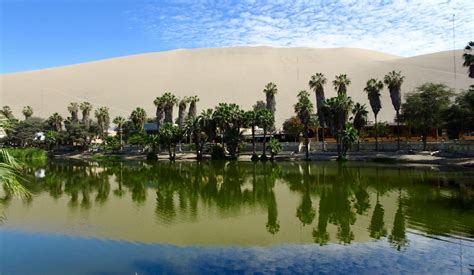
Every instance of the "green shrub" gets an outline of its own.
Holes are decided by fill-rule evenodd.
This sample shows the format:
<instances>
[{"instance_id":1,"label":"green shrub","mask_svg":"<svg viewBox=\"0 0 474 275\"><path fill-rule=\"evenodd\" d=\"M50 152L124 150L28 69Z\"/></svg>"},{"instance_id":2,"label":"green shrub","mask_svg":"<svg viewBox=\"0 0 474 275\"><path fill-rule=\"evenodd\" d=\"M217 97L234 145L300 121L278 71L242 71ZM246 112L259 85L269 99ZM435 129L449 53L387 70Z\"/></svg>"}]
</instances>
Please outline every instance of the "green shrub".
<instances>
[{"instance_id":1,"label":"green shrub","mask_svg":"<svg viewBox=\"0 0 474 275\"><path fill-rule=\"evenodd\" d=\"M217 144L212 147L211 158L213 160L225 160L226 158L225 150L224 149L220 144Z\"/></svg>"}]
</instances>

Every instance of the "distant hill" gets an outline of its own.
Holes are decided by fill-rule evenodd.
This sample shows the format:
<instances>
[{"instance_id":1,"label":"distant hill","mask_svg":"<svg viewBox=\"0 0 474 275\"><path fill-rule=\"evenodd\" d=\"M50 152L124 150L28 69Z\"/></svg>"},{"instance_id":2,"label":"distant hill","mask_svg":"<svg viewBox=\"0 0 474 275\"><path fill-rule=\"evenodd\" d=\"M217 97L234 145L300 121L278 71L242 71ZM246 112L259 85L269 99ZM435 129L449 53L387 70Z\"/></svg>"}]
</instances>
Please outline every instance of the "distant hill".
<instances>
[{"instance_id":1,"label":"distant hill","mask_svg":"<svg viewBox=\"0 0 474 275\"><path fill-rule=\"evenodd\" d=\"M265 96L262 91L266 83L273 81L278 85L276 121L278 126L287 118L294 114L293 109L298 91L304 89L309 90L308 81L311 75L317 72L323 72L329 80L326 86L326 98L335 95L331 82L336 74L347 73L353 83L348 88L348 94L357 102L368 104L367 96L363 91L366 81L373 77L383 78L386 73L392 70L401 70L407 79L402 87L404 93L427 81L440 82L459 89L465 89L474 82L466 76L466 68L462 67L462 50L457 51L456 86L454 82L453 52L443 52L406 58L369 50L349 48L336 48L326 49L304 48L238 47L224 48L177 50L128 56L42 70L0 75L1 104L11 106L16 116L21 118L21 108L26 105L32 105L37 116L47 117L55 111L67 116L66 105L72 101L89 101L96 107L104 105L110 107L112 116L119 115L128 116L133 108L139 106L144 107L149 116L154 116L153 99L166 91L170 91L181 97L196 94L201 98L197 109L213 107L220 102L235 102L248 109L258 100L264 100ZM382 109L379 115L381 121L393 121L395 113L390 100L388 90L384 89L382 96ZM371 112L368 119L374 119Z\"/></svg>"}]
</instances>

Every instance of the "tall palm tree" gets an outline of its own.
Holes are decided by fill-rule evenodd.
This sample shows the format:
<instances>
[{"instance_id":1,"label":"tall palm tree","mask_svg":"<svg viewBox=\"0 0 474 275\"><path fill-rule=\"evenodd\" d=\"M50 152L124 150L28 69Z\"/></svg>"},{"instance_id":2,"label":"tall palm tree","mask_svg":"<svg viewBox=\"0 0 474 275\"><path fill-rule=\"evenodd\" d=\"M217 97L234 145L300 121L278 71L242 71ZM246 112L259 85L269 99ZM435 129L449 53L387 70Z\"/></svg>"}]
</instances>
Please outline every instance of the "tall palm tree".
<instances>
[{"instance_id":1,"label":"tall palm tree","mask_svg":"<svg viewBox=\"0 0 474 275\"><path fill-rule=\"evenodd\" d=\"M186 96L179 101L178 108L178 125L181 130L184 126L184 122L186 113L187 104L189 103L189 100Z\"/></svg>"},{"instance_id":2,"label":"tall palm tree","mask_svg":"<svg viewBox=\"0 0 474 275\"><path fill-rule=\"evenodd\" d=\"M383 82L373 78L368 81L364 90L367 93L371 108L374 114L375 122L375 133L376 145L375 149L377 152L378 148L378 131L377 116L381 108L382 108L381 101L380 97L381 95L380 91L383 89Z\"/></svg>"},{"instance_id":3,"label":"tall palm tree","mask_svg":"<svg viewBox=\"0 0 474 275\"><path fill-rule=\"evenodd\" d=\"M0 112L8 119L12 119L14 118L13 113L10 107L11 106L6 105L4 106L3 106L1 111Z\"/></svg>"},{"instance_id":4,"label":"tall palm tree","mask_svg":"<svg viewBox=\"0 0 474 275\"><path fill-rule=\"evenodd\" d=\"M126 122L126 119L121 116L118 116L114 118L113 123L116 124L117 128L120 137L120 141L121 151L123 148L123 127Z\"/></svg>"},{"instance_id":5,"label":"tall palm tree","mask_svg":"<svg viewBox=\"0 0 474 275\"><path fill-rule=\"evenodd\" d=\"M264 134L263 137L263 149L262 160L266 160L267 159L266 152L266 138L267 132L272 125L274 125L274 117L270 110L266 109L263 109L258 112L258 120L260 125L263 129Z\"/></svg>"},{"instance_id":6,"label":"tall palm tree","mask_svg":"<svg viewBox=\"0 0 474 275\"><path fill-rule=\"evenodd\" d=\"M95 116L97 119L100 131L100 136L103 138L107 136L107 131L109 127L110 123L109 109L108 108L103 106L95 110Z\"/></svg>"},{"instance_id":7,"label":"tall palm tree","mask_svg":"<svg viewBox=\"0 0 474 275\"><path fill-rule=\"evenodd\" d=\"M61 131L62 127L62 125L63 119L61 115L56 112L48 118L48 122L53 129L58 132Z\"/></svg>"},{"instance_id":8,"label":"tall palm tree","mask_svg":"<svg viewBox=\"0 0 474 275\"><path fill-rule=\"evenodd\" d=\"M397 71L390 71L384 78L384 82L388 87L393 107L396 111L397 131L397 150L400 150L400 128L399 121L400 123L399 114L401 106L401 86L405 78L401 73L401 71L395 72Z\"/></svg>"},{"instance_id":9,"label":"tall palm tree","mask_svg":"<svg viewBox=\"0 0 474 275\"><path fill-rule=\"evenodd\" d=\"M26 120L32 116L33 114L33 110L31 106L25 106L22 111L22 113L25 117L25 121Z\"/></svg>"},{"instance_id":10,"label":"tall palm tree","mask_svg":"<svg viewBox=\"0 0 474 275\"><path fill-rule=\"evenodd\" d=\"M353 117L353 124L358 133L357 144L357 149L359 152L360 146L360 137L361 131L367 124L368 116L368 112L367 108L365 104L356 103L352 111Z\"/></svg>"},{"instance_id":11,"label":"tall palm tree","mask_svg":"<svg viewBox=\"0 0 474 275\"><path fill-rule=\"evenodd\" d=\"M467 67L468 69L468 75L470 78L474 78L474 57L473 53L474 49L474 41L469 41L464 50L463 57L464 61L463 66Z\"/></svg>"},{"instance_id":12,"label":"tall palm tree","mask_svg":"<svg viewBox=\"0 0 474 275\"><path fill-rule=\"evenodd\" d=\"M82 112L82 123L86 125L86 127L89 127L90 123L90 112L91 112L93 107L91 103L87 102L82 102L80 106L80 108Z\"/></svg>"},{"instance_id":13,"label":"tall palm tree","mask_svg":"<svg viewBox=\"0 0 474 275\"><path fill-rule=\"evenodd\" d=\"M195 95L188 98L189 100L189 106L188 117L191 118L195 118L197 115L197 105L196 107L197 101L198 103L200 99L199 98L197 95Z\"/></svg>"},{"instance_id":14,"label":"tall palm tree","mask_svg":"<svg viewBox=\"0 0 474 275\"><path fill-rule=\"evenodd\" d=\"M156 107L156 117L157 129L159 130L164 118L163 113L164 115L164 110L165 102L163 99L163 97L156 97L155 101L154 99L154 104Z\"/></svg>"},{"instance_id":15,"label":"tall palm tree","mask_svg":"<svg viewBox=\"0 0 474 275\"><path fill-rule=\"evenodd\" d=\"M142 108L138 107L134 110L133 110L130 116L130 119L135 127L135 129L139 131L143 131L144 129L144 123L146 119L147 116L145 110Z\"/></svg>"},{"instance_id":16,"label":"tall palm tree","mask_svg":"<svg viewBox=\"0 0 474 275\"><path fill-rule=\"evenodd\" d=\"M164 109L165 117L164 122L173 124L173 110L174 106L178 104L178 99L176 96L169 92L165 92L167 93L163 94L162 99L164 102Z\"/></svg>"},{"instance_id":17,"label":"tall palm tree","mask_svg":"<svg viewBox=\"0 0 474 275\"><path fill-rule=\"evenodd\" d=\"M325 123L323 113L322 111L325 99L324 88L324 86L327 82L327 80L323 73L316 73L315 75L311 76L311 78L308 84L311 89L315 92L317 109L317 114L319 122L322 128L322 150L325 151L325 138L324 134L325 130Z\"/></svg>"},{"instance_id":18,"label":"tall palm tree","mask_svg":"<svg viewBox=\"0 0 474 275\"><path fill-rule=\"evenodd\" d=\"M71 115L71 121L75 123L76 122L78 122L78 117L79 107L80 107L78 103L74 102L71 102L68 106L67 108Z\"/></svg>"},{"instance_id":19,"label":"tall palm tree","mask_svg":"<svg viewBox=\"0 0 474 275\"><path fill-rule=\"evenodd\" d=\"M311 120L311 116L313 112L313 105L310 100L309 98L310 94L307 91L303 90L298 93L298 102L294 105L294 109L297 116L303 124L304 125L305 147L305 156L306 160L309 160L309 140L308 136L309 132L309 124Z\"/></svg>"},{"instance_id":20,"label":"tall palm tree","mask_svg":"<svg viewBox=\"0 0 474 275\"><path fill-rule=\"evenodd\" d=\"M338 94L339 95L348 93L347 92L347 86L351 84L351 80L348 78L346 74L340 74L335 77L335 79L332 83L334 87Z\"/></svg>"},{"instance_id":21,"label":"tall palm tree","mask_svg":"<svg viewBox=\"0 0 474 275\"><path fill-rule=\"evenodd\" d=\"M266 97L266 108L270 111L274 118L275 115L276 109L276 104L275 95L277 94L278 90L276 84L272 82L269 82L265 87L263 91L265 93ZM273 132L274 128L274 125L271 125L270 128Z\"/></svg>"},{"instance_id":22,"label":"tall palm tree","mask_svg":"<svg viewBox=\"0 0 474 275\"><path fill-rule=\"evenodd\" d=\"M246 127L250 127L251 128L252 136L252 146L253 156L257 155L256 154L255 132L255 127L258 126L258 116L256 111L252 110L251 110L244 113L244 120Z\"/></svg>"}]
</instances>

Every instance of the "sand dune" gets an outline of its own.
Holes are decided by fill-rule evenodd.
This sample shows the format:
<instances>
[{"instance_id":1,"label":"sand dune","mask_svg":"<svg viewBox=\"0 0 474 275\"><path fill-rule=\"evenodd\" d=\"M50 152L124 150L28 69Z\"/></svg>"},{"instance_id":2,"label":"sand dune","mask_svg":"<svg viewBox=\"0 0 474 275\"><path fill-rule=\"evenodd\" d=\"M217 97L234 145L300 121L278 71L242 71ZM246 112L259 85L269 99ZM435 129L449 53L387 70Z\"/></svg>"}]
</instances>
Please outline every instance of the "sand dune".
<instances>
[{"instance_id":1,"label":"sand dune","mask_svg":"<svg viewBox=\"0 0 474 275\"><path fill-rule=\"evenodd\" d=\"M276 118L278 125L292 115L297 92L302 89L308 89L308 81L311 75L317 72L323 72L331 82L336 74L345 73L353 80L347 92L357 102L368 104L367 96L363 91L366 81L372 77L382 78L389 70L401 70L407 77L402 89L404 94L426 81L441 82L460 89L464 89L474 82L466 76L466 68L462 67L461 51L456 51L457 67L456 83L453 71L453 52L443 52L406 58L368 50L348 48L319 49L303 48L231 47L227 48L180 50L136 55L34 71L0 75L0 97L2 105L11 105L16 116L21 116L21 110L24 105L32 105L37 116L46 117L55 111L67 116L66 105L72 101L89 101L96 107L104 105L110 107L112 116L120 114L127 116L137 106L144 107L150 117L154 115L153 99L166 91L170 91L181 97L196 94L201 98L197 108L202 109L215 106L218 102L235 102L248 109L257 101L265 98L262 91L265 84L271 81L276 82L278 86ZM382 93L383 107L379 116L382 121L392 121L395 113L391 104L387 88ZM326 87L326 97L336 95L329 82ZM370 113L369 120L374 117Z\"/></svg>"}]
</instances>

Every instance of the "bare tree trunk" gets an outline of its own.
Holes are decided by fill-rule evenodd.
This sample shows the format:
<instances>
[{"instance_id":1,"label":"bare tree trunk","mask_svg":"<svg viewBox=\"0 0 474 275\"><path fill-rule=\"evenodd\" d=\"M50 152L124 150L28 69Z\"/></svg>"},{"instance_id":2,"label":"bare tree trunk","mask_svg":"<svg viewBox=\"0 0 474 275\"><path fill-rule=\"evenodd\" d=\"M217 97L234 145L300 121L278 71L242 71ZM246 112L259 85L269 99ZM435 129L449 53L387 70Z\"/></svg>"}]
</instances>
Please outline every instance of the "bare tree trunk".
<instances>
[{"instance_id":1,"label":"bare tree trunk","mask_svg":"<svg viewBox=\"0 0 474 275\"><path fill-rule=\"evenodd\" d=\"M266 134L267 130L265 126L264 128L264 132L263 141L263 155L266 155Z\"/></svg>"},{"instance_id":2,"label":"bare tree trunk","mask_svg":"<svg viewBox=\"0 0 474 275\"><path fill-rule=\"evenodd\" d=\"M375 115L375 140L376 142L375 151L378 151L378 128L377 119L377 115Z\"/></svg>"},{"instance_id":3,"label":"bare tree trunk","mask_svg":"<svg viewBox=\"0 0 474 275\"><path fill-rule=\"evenodd\" d=\"M397 127L397 151L401 150L400 149L400 129L399 114L399 110L396 111Z\"/></svg>"},{"instance_id":4,"label":"bare tree trunk","mask_svg":"<svg viewBox=\"0 0 474 275\"><path fill-rule=\"evenodd\" d=\"M305 155L305 159L308 160L309 160L309 144L308 131L308 127L309 126L305 125L305 152L306 150Z\"/></svg>"},{"instance_id":5,"label":"bare tree trunk","mask_svg":"<svg viewBox=\"0 0 474 275\"><path fill-rule=\"evenodd\" d=\"M323 124L322 131L322 151L326 151L325 144L325 128Z\"/></svg>"},{"instance_id":6,"label":"bare tree trunk","mask_svg":"<svg viewBox=\"0 0 474 275\"><path fill-rule=\"evenodd\" d=\"M255 136L255 126L252 126L252 139L253 155L257 154L256 153L256 149Z\"/></svg>"}]
</instances>

